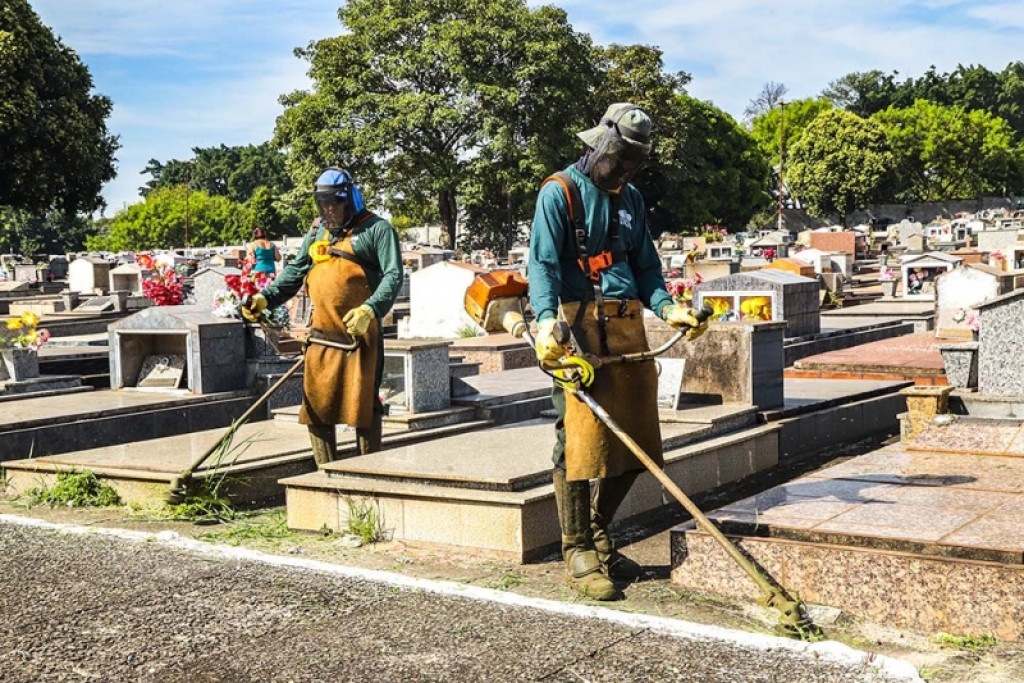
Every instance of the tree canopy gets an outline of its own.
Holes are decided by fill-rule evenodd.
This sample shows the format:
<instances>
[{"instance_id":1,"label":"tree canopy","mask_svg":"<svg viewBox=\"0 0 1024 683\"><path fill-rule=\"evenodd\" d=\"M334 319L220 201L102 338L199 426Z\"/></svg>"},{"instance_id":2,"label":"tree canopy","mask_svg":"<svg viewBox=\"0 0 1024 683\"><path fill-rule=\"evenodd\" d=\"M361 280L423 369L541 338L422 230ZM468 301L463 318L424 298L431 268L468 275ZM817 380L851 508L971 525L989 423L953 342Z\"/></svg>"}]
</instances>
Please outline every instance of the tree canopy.
<instances>
[{"instance_id":1,"label":"tree canopy","mask_svg":"<svg viewBox=\"0 0 1024 683\"><path fill-rule=\"evenodd\" d=\"M974 198L986 194L1005 194L1024 191L1024 152L1016 142L1013 130L1004 120L983 110L969 111L960 106L943 106L920 98L908 108L892 107L873 116L882 126L893 151L897 173L897 199L919 201Z\"/></svg>"},{"instance_id":2,"label":"tree canopy","mask_svg":"<svg viewBox=\"0 0 1024 683\"><path fill-rule=\"evenodd\" d=\"M530 10L524 0L413 0L397 3L374 0L352 0L339 11L343 35L313 43L296 53L310 62L311 92L300 91L281 98L286 110L278 120L277 141L290 150L290 169L299 186L311 182L319 170L330 163L347 166L372 193L394 195L411 202L433 201L450 240L454 241L460 185L484 173L502 176L503 197L493 197L492 212L504 213L505 228L510 230L513 216L543 168L562 155L571 139L572 122L580 122L594 71L589 58L590 40L572 29L563 10L548 6Z\"/></svg>"},{"instance_id":3,"label":"tree canopy","mask_svg":"<svg viewBox=\"0 0 1024 683\"><path fill-rule=\"evenodd\" d=\"M780 133L783 126L785 131L785 149L790 150L799 139L806 128L821 112L831 108L831 104L823 98L815 99L808 98L795 100L765 111L753 119L751 133L763 153L774 167L780 164Z\"/></svg>"},{"instance_id":4,"label":"tree canopy","mask_svg":"<svg viewBox=\"0 0 1024 683\"><path fill-rule=\"evenodd\" d=\"M108 98L91 93L93 86L91 75L75 53L42 24L26 0L5 0L0 7L0 205L41 213L54 208L69 216L79 212L91 212L104 205L100 193L103 183L115 177L114 154L119 146L117 138L107 133L106 122L113 106Z\"/></svg>"},{"instance_id":5,"label":"tree canopy","mask_svg":"<svg viewBox=\"0 0 1024 683\"><path fill-rule=\"evenodd\" d=\"M844 224L849 213L879 199L887 186L894 160L882 125L872 120L867 120L843 110L826 110L818 115L807 127L792 149L787 162L787 178L794 195L804 203L812 214L820 216L838 214Z\"/></svg>"},{"instance_id":6,"label":"tree canopy","mask_svg":"<svg viewBox=\"0 0 1024 683\"><path fill-rule=\"evenodd\" d=\"M247 210L224 196L211 195L201 190L190 192L184 185L155 189L146 195L145 201L131 205L118 212L109 223L106 236L88 241L89 248L119 251L126 250L135 251L166 248L175 245L204 246L241 243L246 239L252 226L252 218Z\"/></svg>"}]
</instances>

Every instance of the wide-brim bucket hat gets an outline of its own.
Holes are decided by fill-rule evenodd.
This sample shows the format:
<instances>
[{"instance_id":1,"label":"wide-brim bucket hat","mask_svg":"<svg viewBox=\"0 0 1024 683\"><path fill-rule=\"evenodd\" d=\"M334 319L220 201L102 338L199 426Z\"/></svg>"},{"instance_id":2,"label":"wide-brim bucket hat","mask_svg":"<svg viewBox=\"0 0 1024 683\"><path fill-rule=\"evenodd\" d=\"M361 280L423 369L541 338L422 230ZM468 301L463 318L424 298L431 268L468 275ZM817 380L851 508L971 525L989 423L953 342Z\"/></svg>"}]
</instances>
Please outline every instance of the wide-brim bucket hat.
<instances>
[{"instance_id":1,"label":"wide-brim bucket hat","mask_svg":"<svg viewBox=\"0 0 1024 683\"><path fill-rule=\"evenodd\" d=\"M576 133L591 149L597 149L600 145L609 128L617 127L620 139L635 146L645 153L649 153L651 148L650 140L651 136L652 124L650 117L636 105L629 103L617 103L610 105L598 124L592 128Z\"/></svg>"}]
</instances>

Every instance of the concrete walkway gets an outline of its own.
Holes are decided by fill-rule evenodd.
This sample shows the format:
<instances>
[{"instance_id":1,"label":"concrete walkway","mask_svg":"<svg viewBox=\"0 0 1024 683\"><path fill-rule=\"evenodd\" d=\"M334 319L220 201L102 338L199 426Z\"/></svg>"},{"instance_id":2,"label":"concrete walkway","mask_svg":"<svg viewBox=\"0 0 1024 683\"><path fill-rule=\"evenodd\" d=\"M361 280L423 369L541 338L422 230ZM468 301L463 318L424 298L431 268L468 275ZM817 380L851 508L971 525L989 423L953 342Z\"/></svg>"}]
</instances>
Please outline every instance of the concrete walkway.
<instances>
[{"instance_id":1,"label":"concrete walkway","mask_svg":"<svg viewBox=\"0 0 1024 683\"><path fill-rule=\"evenodd\" d=\"M912 666L828 642L811 645L684 622L523 597L500 591L422 580L186 541L168 533L159 535L78 528L53 530L18 518L0 517L0 572L6 584L0 595L0 647L5 654L3 678L11 683L65 680L142 681L484 681L920 681Z\"/></svg>"}]
</instances>

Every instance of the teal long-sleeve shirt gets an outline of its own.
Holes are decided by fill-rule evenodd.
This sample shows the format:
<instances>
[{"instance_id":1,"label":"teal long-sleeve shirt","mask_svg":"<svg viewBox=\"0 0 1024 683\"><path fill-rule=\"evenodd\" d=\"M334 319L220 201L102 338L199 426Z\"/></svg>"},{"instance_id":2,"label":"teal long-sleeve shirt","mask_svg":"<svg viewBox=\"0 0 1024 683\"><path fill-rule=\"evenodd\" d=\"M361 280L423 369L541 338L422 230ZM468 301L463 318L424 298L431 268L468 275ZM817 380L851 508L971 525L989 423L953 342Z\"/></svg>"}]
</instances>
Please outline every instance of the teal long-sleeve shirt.
<instances>
[{"instance_id":1,"label":"teal long-sleeve shirt","mask_svg":"<svg viewBox=\"0 0 1024 683\"><path fill-rule=\"evenodd\" d=\"M377 267L377 272L366 270L366 276L373 293L365 303L372 308L377 318L381 319L392 307L399 294L403 279L400 246L397 233L388 221L375 214L354 227L352 234L352 248L355 255L364 262ZM317 226L308 232L297 255L273 282L261 292L267 299L269 308L279 306L294 296L302 286L313 262L308 252L312 243L323 238L327 229L323 226Z\"/></svg>"},{"instance_id":2,"label":"teal long-sleeve shirt","mask_svg":"<svg viewBox=\"0 0 1024 683\"><path fill-rule=\"evenodd\" d=\"M597 187L573 166L565 170L578 185L585 210L588 252L592 256L606 249L625 252L628 258L602 271L601 288L604 297L610 299L637 299L661 317L665 306L673 302L665 287L661 261L646 226L644 203L641 194L630 184L621 191L618 244L608 244L609 213L611 206L611 196ZM556 317L559 302L576 302L593 295L588 292L592 287L577 263L576 241L569 220L568 205L563 188L559 183L549 182L540 189L530 237L529 276L530 303L538 321Z\"/></svg>"}]
</instances>

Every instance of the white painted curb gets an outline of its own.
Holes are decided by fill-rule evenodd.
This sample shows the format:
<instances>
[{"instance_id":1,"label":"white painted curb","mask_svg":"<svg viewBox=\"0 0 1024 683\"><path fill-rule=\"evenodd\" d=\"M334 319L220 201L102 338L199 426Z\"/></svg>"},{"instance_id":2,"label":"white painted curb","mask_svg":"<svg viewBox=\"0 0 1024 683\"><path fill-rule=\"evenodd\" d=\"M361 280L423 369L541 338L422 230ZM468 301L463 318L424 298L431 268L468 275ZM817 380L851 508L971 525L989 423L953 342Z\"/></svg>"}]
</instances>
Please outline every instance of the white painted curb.
<instances>
[{"instance_id":1,"label":"white painted curb","mask_svg":"<svg viewBox=\"0 0 1024 683\"><path fill-rule=\"evenodd\" d=\"M846 666L865 666L896 681L922 682L915 666L903 660L858 650L834 641L807 643L785 638L694 623L682 620L620 611L602 607L576 604L523 596L514 593L451 582L416 578L395 573L334 564L321 561L268 554L263 552L230 546L218 545L183 537L171 530L157 533L53 523L21 516L0 514L0 523L47 529L65 533L103 535L136 542L155 543L201 555L257 562L275 566L299 568L437 594L519 607L538 609L549 613L601 620L634 628L645 628L667 635L695 640L710 640L729 643L744 648L762 650L786 650L813 658Z\"/></svg>"}]
</instances>

